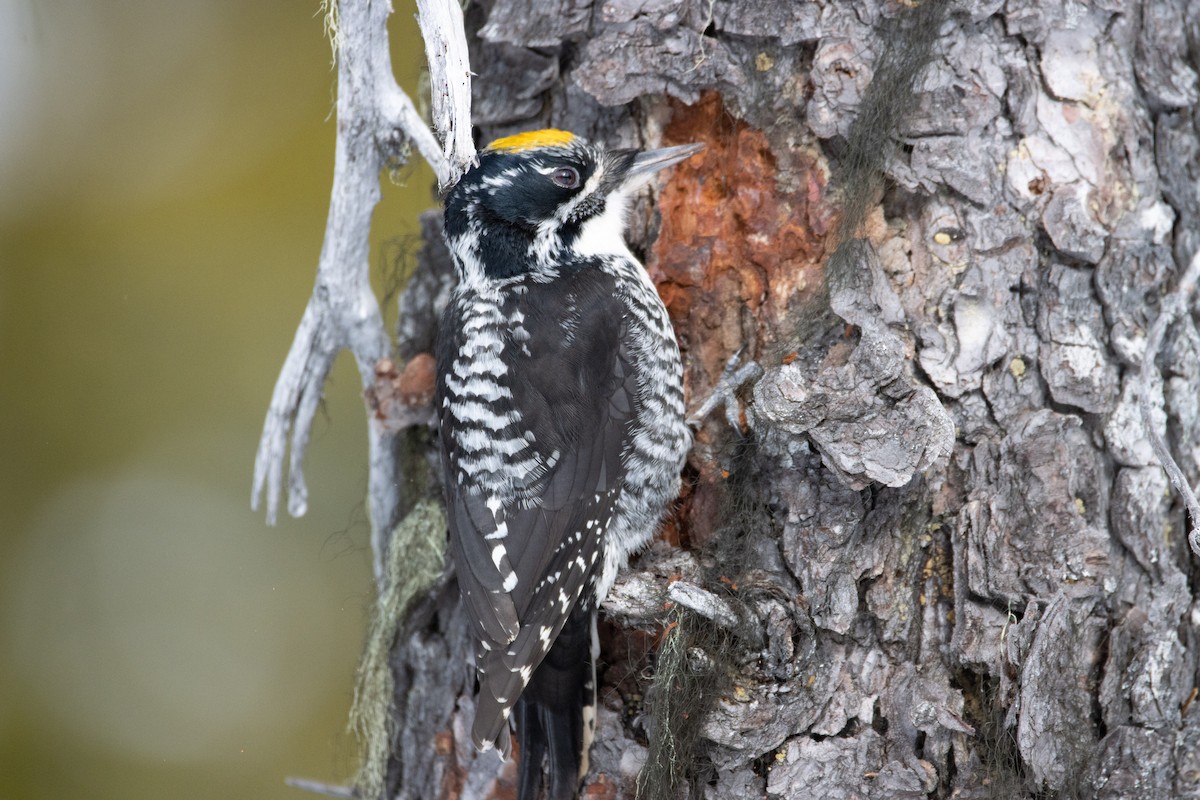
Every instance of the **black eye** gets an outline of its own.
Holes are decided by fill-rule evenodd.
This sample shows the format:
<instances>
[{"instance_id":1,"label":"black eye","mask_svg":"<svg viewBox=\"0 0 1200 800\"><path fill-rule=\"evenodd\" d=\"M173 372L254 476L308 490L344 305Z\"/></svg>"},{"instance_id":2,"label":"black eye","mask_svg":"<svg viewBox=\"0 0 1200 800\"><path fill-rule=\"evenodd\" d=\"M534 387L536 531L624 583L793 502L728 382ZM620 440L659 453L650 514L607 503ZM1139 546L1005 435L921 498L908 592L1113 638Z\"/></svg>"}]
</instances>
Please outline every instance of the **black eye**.
<instances>
[{"instance_id":1,"label":"black eye","mask_svg":"<svg viewBox=\"0 0 1200 800\"><path fill-rule=\"evenodd\" d=\"M577 170L570 166L557 168L550 176L552 181L560 187L567 189L572 189L577 188L580 184L580 176Z\"/></svg>"}]
</instances>

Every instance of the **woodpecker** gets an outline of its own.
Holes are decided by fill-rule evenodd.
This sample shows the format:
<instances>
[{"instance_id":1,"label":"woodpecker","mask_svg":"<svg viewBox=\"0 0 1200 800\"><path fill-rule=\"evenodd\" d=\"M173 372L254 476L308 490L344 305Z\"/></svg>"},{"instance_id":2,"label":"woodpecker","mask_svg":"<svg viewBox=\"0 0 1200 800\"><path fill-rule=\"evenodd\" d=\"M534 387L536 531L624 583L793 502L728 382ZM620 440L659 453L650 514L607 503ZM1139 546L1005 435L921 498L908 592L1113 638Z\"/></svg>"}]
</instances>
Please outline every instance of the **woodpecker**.
<instances>
[{"instance_id":1,"label":"woodpecker","mask_svg":"<svg viewBox=\"0 0 1200 800\"><path fill-rule=\"evenodd\" d=\"M606 149L563 130L540 130L494 140L446 196L444 232L459 278L438 330L436 402L450 543L461 593L476 639L477 707L471 735L476 746L511 756L510 716L519 742L518 799L537 800L544 786L549 800L573 799L586 772L595 719L596 612L630 554L648 543L677 490L691 435L686 423L680 353L666 310L647 274L624 242L625 215L631 193L654 173L696 154L702 144L652 150Z\"/></svg>"}]
</instances>

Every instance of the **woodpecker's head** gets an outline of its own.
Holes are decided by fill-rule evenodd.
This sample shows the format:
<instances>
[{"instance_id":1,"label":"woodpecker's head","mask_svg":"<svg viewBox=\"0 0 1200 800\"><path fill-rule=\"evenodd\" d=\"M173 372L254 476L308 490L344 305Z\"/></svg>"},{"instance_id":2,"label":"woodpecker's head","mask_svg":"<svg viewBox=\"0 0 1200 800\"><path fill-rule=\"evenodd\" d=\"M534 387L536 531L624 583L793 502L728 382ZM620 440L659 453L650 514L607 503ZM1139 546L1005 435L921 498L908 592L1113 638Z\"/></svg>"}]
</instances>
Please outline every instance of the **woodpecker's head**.
<instances>
[{"instance_id":1,"label":"woodpecker's head","mask_svg":"<svg viewBox=\"0 0 1200 800\"><path fill-rule=\"evenodd\" d=\"M703 148L695 144L645 151L632 149L608 150L564 131L550 129L519 134L494 141L479 154L478 165L467 171L446 197L445 232L463 281L500 280L532 272L554 274L559 266L575 257L623 253L624 215L629 195L655 172L679 162Z\"/></svg>"}]
</instances>

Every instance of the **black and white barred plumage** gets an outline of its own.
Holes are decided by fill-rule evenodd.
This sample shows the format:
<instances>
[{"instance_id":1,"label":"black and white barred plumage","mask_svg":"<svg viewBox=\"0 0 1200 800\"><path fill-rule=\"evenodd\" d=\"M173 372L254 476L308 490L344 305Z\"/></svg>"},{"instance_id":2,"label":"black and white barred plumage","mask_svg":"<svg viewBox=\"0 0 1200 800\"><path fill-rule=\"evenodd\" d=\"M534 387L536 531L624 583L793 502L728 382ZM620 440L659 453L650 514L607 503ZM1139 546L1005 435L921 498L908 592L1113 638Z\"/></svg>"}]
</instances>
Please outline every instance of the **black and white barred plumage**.
<instances>
[{"instance_id":1,"label":"black and white barred plumage","mask_svg":"<svg viewBox=\"0 0 1200 800\"><path fill-rule=\"evenodd\" d=\"M574 797L586 768L594 716L595 612L630 553L649 541L667 505L678 493L680 470L691 441L684 414L681 357L665 309L645 271L623 243L623 219L628 192L647 175L693 154L695 145L656 151L607 151L562 131L540 131L495 141L447 196L445 230L460 280L443 317L439 333L437 399L449 528L459 583L478 641L479 696L472 735L476 745L510 754L508 719L513 714L522 751L519 800L533 800L539 793L546 759L551 800Z\"/></svg>"}]
</instances>

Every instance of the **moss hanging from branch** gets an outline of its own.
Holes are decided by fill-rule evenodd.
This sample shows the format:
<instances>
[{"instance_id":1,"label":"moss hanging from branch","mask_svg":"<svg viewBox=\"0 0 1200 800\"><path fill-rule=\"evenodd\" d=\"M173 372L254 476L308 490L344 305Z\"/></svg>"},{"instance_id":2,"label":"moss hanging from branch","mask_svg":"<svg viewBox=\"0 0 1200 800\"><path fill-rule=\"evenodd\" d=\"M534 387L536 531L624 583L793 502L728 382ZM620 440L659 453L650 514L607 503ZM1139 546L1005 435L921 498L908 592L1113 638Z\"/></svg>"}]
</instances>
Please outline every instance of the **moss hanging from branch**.
<instances>
[{"instance_id":1,"label":"moss hanging from branch","mask_svg":"<svg viewBox=\"0 0 1200 800\"><path fill-rule=\"evenodd\" d=\"M844 152L835 169L835 181L844 191L842 219L837 232L838 245L843 244L856 235L883 188L887 163L895 151L896 139L901 133L905 122L919 104L917 93L918 79L932 59L934 47L949 6L945 0L926 0L919 5L884 22L877 30L882 49L874 65L874 73L864 93L858 115L850 127Z\"/></svg>"},{"instance_id":2,"label":"moss hanging from branch","mask_svg":"<svg viewBox=\"0 0 1200 800\"><path fill-rule=\"evenodd\" d=\"M432 500L422 500L393 530L386 558L386 587L379 596L369 624L367 639L358 669L349 726L359 741L363 762L353 783L360 798L381 798L384 792L388 761L396 731L396 721L391 712L395 685L389 655L404 621L418 599L426 594L443 573L446 522L439 504Z\"/></svg>"},{"instance_id":3,"label":"moss hanging from branch","mask_svg":"<svg viewBox=\"0 0 1200 800\"><path fill-rule=\"evenodd\" d=\"M664 630L658 650L654 678L647 692L646 712L649 723L649 750L647 762L638 778L638 800L676 800L687 786L692 797L701 797L707 780L703 731L706 718L719 702L733 693L742 658L762 637L752 620L756 618L737 595L738 584L755 565L753 542L770 533L771 519L760 489L761 483L756 464L757 448L753 437L743 437L732 443L720 519L714 537L700 552L700 561L706 565L701 581L703 589L717 596L739 619L733 623L719 615L708 616L672 603L663 619Z\"/></svg>"},{"instance_id":4,"label":"moss hanging from branch","mask_svg":"<svg viewBox=\"0 0 1200 800\"><path fill-rule=\"evenodd\" d=\"M641 800L675 800L683 787L693 782L702 759L701 741L704 718L716 704L730 683L725 663L718 657L733 645L731 633L694 612L675 605L667 614L664 634L659 648L654 680L646 702L646 712L652 722L647 763L639 775L637 797Z\"/></svg>"}]
</instances>

